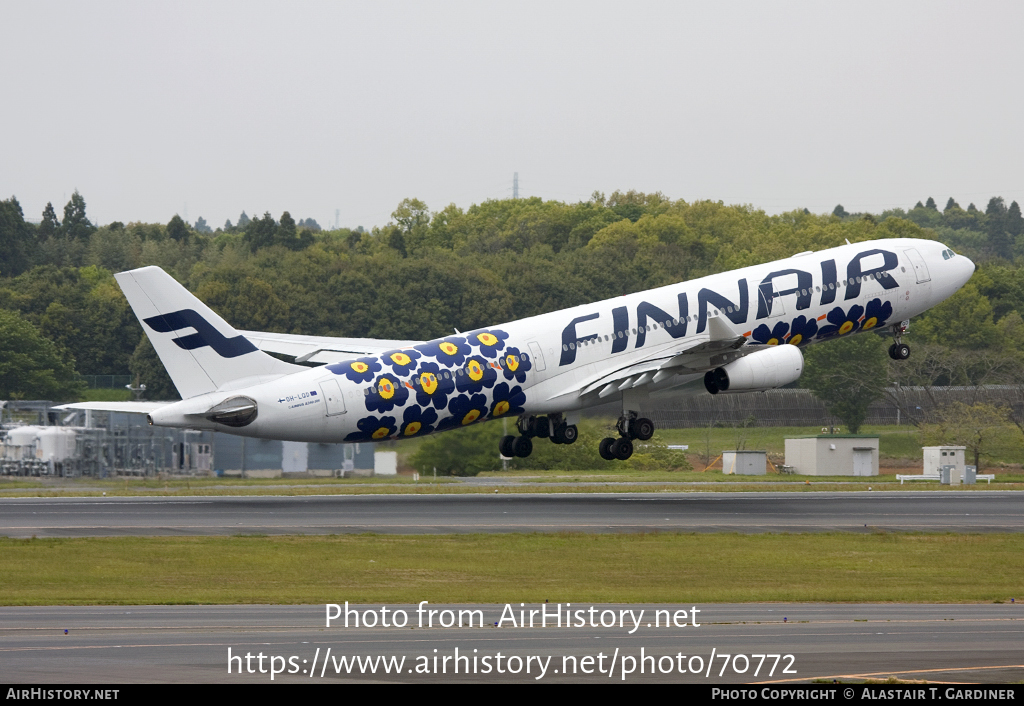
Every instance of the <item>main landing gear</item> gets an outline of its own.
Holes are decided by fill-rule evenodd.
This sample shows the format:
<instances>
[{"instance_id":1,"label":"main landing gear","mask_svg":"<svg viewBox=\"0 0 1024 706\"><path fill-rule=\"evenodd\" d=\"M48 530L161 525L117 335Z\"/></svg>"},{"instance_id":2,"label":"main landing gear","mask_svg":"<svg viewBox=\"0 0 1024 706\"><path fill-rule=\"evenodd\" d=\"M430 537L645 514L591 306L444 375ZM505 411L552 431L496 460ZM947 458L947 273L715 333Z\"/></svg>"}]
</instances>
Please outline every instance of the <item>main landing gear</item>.
<instances>
[{"instance_id":1,"label":"main landing gear","mask_svg":"<svg viewBox=\"0 0 1024 706\"><path fill-rule=\"evenodd\" d=\"M910 356L911 350L909 346L902 342L902 335L907 331L909 321L902 321L891 326L894 343L889 347L888 351L889 357L895 360L907 360Z\"/></svg>"},{"instance_id":2,"label":"main landing gear","mask_svg":"<svg viewBox=\"0 0 1024 706\"><path fill-rule=\"evenodd\" d=\"M517 421L517 428L521 435L517 436L508 435L502 437L499 443L499 450L502 455L509 458L514 457L524 458L530 455L533 449L532 438L548 438L555 444L572 444L577 440L579 432L577 426L567 424L563 419L561 413L547 416L523 417Z\"/></svg>"},{"instance_id":3,"label":"main landing gear","mask_svg":"<svg viewBox=\"0 0 1024 706\"><path fill-rule=\"evenodd\" d=\"M653 435L655 430L653 422L646 418L639 418L633 411L618 419L617 426L620 435L618 439L609 437L600 441L599 452L602 458L606 460L619 460L624 461L630 458L633 452L633 439L644 441L649 440Z\"/></svg>"}]
</instances>

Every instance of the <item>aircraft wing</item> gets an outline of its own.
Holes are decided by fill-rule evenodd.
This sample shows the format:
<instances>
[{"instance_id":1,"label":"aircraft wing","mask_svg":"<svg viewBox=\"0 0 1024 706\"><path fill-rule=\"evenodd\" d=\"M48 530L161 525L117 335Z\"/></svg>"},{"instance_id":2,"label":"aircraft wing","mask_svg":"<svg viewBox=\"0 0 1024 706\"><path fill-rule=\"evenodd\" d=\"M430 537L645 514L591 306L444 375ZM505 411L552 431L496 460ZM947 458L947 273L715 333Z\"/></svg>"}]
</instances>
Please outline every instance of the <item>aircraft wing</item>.
<instances>
[{"instance_id":1,"label":"aircraft wing","mask_svg":"<svg viewBox=\"0 0 1024 706\"><path fill-rule=\"evenodd\" d=\"M382 354L386 351L409 347L422 343L421 341L360 338L344 338L248 331L239 331L243 336L262 351L281 354L294 357L296 363L332 363L361 356L373 356Z\"/></svg>"},{"instance_id":2,"label":"aircraft wing","mask_svg":"<svg viewBox=\"0 0 1024 706\"><path fill-rule=\"evenodd\" d=\"M581 396L597 392L600 399L618 392L652 383L656 384L676 375L699 373L718 367L755 350L759 350L763 346L744 346L747 337L732 332L717 319L710 319L707 332L681 342L678 346L666 348L650 357L610 372L603 373L578 385L576 391ZM558 396L573 392L573 389L559 392Z\"/></svg>"},{"instance_id":3,"label":"aircraft wing","mask_svg":"<svg viewBox=\"0 0 1024 706\"><path fill-rule=\"evenodd\" d=\"M61 411L76 410L82 410L147 414L160 408L175 403L168 401L145 401L103 402L93 401L87 402L71 403L53 407L52 409Z\"/></svg>"}]
</instances>

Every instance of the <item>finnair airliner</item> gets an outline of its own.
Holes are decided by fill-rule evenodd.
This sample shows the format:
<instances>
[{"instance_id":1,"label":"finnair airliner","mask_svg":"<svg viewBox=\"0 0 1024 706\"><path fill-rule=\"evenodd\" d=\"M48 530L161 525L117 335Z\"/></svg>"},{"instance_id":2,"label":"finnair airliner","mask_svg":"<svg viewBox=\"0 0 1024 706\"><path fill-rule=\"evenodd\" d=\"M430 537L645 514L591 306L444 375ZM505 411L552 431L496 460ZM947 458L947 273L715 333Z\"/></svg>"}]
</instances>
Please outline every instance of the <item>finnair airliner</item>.
<instances>
[{"instance_id":1,"label":"finnair airliner","mask_svg":"<svg viewBox=\"0 0 1024 706\"><path fill-rule=\"evenodd\" d=\"M650 439L655 425L643 415L652 394L730 394L766 390L792 383L802 374L804 346L869 331L893 337L888 355L900 361L911 354L903 338L910 318L949 298L971 278L975 264L939 242L916 239L892 239L851 244L685 282L428 341L320 337L236 330L161 269L150 266L114 275L182 398L179 402L79 403L65 408L144 412L152 425L217 431L249 437L308 442L366 442L417 437L495 419L515 419L518 434L501 437L500 452L507 457L528 457L537 438L560 444L574 444L581 410L601 403L622 402L616 438L604 438L599 445L602 458L625 460L633 453L633 439ZM283 362L268 353L294 357L295 363Z\"/></svg>"}]
</instances>

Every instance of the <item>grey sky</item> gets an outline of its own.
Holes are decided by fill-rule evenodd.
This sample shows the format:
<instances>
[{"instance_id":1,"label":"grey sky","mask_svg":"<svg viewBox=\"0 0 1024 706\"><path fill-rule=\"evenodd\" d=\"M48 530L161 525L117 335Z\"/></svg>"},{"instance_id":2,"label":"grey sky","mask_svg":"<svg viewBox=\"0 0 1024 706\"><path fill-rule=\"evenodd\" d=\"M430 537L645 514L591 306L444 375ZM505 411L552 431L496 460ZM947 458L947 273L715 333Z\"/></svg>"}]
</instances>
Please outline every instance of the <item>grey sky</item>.
<instances>
[{"instance_id":1,"label":"grey sky","mask_svg":"<svg viewBox=\"0 0 1024 706\"><path fill-rule=\"evenodd\" d=\"M383 225L402 197L420 197L433 209L511 196L512 173L520 172L521 194L568 201L584 200L595 190L659 190L672 198L725 200L778 212L802 206L823 213L840 201L849 210L880 210L934 196L941 207L949 196L983 207L992 194L1024 202L1023 4L971 2L433 3L3 2L0 59L5 84L0 145L0 196L17 195L28 217L36 220L48 200L59 210L76 187L85 196L93 220L165 222L176 212L218 226L242 212L315 218L326 226L339 208L341 225Z\"/></svg>"}]
</instances>

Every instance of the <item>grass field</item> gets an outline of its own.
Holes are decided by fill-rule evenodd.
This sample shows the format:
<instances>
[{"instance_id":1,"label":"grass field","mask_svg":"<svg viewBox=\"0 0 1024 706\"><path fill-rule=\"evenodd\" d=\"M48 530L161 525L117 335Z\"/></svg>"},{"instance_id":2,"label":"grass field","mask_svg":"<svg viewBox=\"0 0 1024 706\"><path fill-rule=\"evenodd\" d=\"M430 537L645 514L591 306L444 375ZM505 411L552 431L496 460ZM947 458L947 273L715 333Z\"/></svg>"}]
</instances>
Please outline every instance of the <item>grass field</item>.
<instances>
[{"instance_id":1,"label":"grass field","mask_svg":"<svg viewBox=\"0 0 1024 706\"><path fill-rule=\"evenodd\" d=\"M515 534L511 535L266 537L258 536L174 538L0 539L0 603L7 605L213 603L331 603L496 602L743 602L766 601L884 602L991 602L1024 596L1024 560L1019 535L853 534L655 534Z\"/></svg>"}]
</instances>

